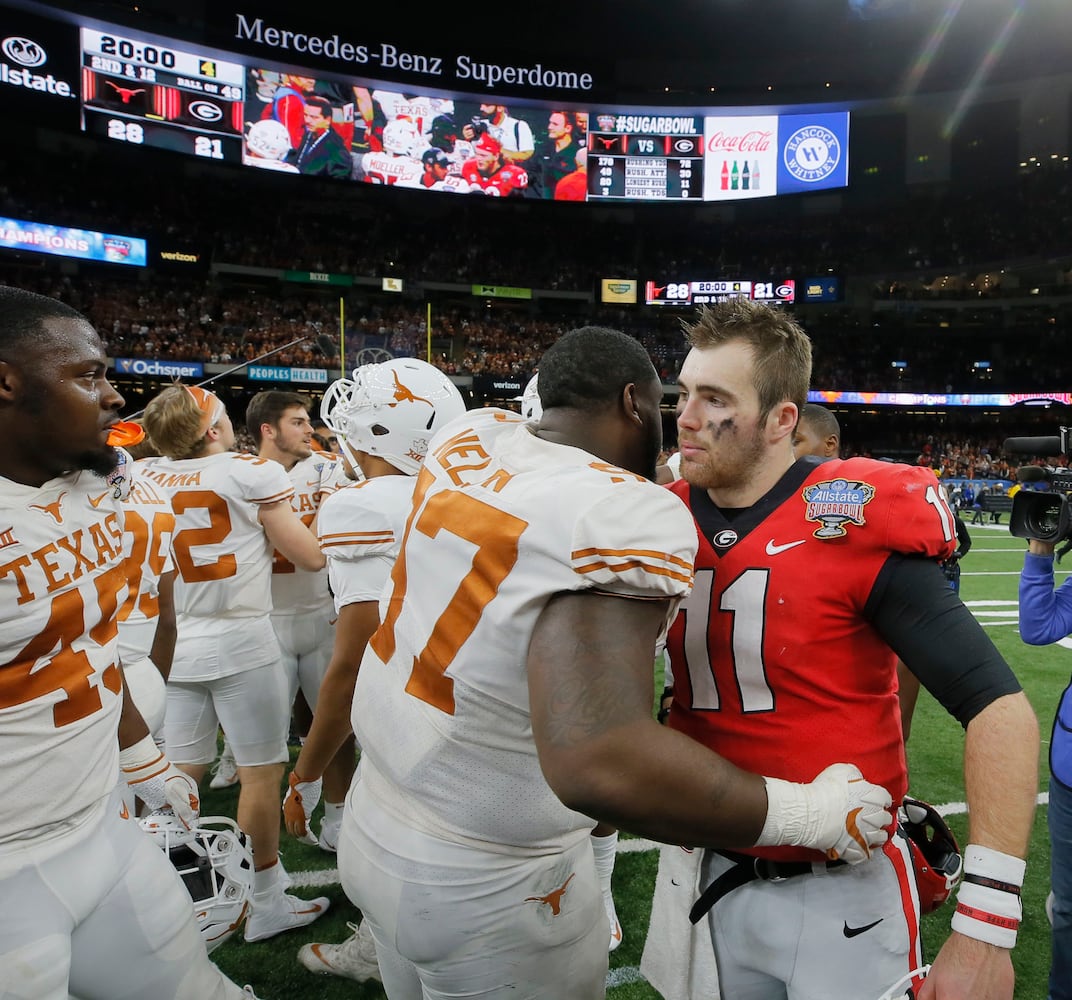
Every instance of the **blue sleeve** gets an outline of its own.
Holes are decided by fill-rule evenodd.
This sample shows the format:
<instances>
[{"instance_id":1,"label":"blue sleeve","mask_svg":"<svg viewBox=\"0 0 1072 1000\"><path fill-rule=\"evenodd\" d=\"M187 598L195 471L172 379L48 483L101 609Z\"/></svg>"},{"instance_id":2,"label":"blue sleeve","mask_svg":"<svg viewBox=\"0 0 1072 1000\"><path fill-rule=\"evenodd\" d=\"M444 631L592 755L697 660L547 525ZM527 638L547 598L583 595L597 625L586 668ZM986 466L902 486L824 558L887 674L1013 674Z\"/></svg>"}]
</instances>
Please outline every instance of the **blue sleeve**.
<instances>
[{"instance_id":1,"label":"blue sleeve","mask_svg":"<svg viewBox=\"0 0 1072 1000\"><path fill-rule=\"evenodd\" d=\"M1027 552L1025 556L1025 561L1019 584L1019 627L1023 642L1033 645L1048 645L1072 633L1072 577L1067 578L1060 588L1054 591L1054 557L1050 555L1038 555Z\"/></svg>"}]
</instances>

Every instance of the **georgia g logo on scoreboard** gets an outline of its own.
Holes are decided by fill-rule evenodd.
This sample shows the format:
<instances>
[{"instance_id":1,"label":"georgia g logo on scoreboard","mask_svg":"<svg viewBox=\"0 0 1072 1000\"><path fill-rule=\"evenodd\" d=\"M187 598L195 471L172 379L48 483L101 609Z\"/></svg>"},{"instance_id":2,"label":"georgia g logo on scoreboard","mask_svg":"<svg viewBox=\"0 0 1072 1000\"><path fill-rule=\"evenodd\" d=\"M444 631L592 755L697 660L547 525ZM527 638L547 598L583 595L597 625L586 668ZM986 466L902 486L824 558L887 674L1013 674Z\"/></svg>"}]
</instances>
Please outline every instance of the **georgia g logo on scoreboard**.
<instances>
[{"instance_id":1,"label":"georgia g logo on scoreboard","mask_svg":"<svg viewBox=\"0 0 1072 1000\"><path fill-rule=\"evenodd\" d=\"M28 68L35 68L44 64L47 60L47 54L43 47L31 39L21 36L9 36L0 43L0 51L11 61Z\"/></svg>"},{"instance_id":2,"label":"georgia g logo on scoreboard","mask_svg":"<svg viewBox=\"0 0 1072 1000\"><path fill-rule=\"evenodd\" d=\"M829 177L837 167L842 157L842 148L840 140L830 129L818 124L800 127L788 139L783 150L783 159L786 168L792 176L802 183L816 183Z\"/></svg>"}]
</instances>

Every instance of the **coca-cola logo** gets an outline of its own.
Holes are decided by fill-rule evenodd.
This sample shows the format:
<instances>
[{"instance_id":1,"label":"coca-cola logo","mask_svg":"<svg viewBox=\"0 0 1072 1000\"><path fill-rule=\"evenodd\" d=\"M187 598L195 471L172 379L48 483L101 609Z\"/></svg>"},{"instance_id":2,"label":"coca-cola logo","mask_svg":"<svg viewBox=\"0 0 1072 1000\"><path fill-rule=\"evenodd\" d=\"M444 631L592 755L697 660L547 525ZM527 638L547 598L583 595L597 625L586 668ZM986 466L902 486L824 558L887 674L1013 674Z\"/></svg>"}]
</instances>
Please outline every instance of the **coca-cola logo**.
<instances>
[{"instance_id":1,"label":"coca-cola logo","mask_svg":"<svg viewBox=\"0 0 1072 1000\"><path fill-rule=\"evenodd\" d=\"M714 133L708 141L708 148L709 152L726 151L753 152L764 152L769 149L773 135L773 131L751 130L741 133L727 133L720 130Z\"/></svg>"}]
</instances>

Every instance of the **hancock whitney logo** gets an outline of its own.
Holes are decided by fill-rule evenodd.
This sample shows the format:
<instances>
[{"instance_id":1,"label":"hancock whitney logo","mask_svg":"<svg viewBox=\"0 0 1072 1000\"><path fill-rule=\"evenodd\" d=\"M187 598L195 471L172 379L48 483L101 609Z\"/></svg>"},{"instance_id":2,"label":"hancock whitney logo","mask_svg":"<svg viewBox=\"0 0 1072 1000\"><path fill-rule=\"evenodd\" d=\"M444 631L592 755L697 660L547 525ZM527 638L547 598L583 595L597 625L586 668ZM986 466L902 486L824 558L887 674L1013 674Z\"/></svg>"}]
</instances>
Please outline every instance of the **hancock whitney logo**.
<instances>
[{"instance_id":1,"label":"hancock whitney logo","mask_svg":"<svg viewBox=\"0 0 1072 1000\"><path fill-rule=\"evenodd\" d=\"M837 167L842 157L842 143L830 129L816 123L798 128L788 139L783 149L783 160L786 168L792 176L802 183L816 183L829 177Z\"/></svg>"},{"instance_id":2,"label":"hancock whitney logo","mask_svg":"<svg viewBox=\"0 0 1072 1000\"><path fill-rule=\"evenodd\" d=\"M864 508L875 496L875 488L870 484L842 479L835 479L814 484L804 488L802 495L807 504L805 519L820 523L820 528L813 533L815 538L834 538L846 535L845 524L865 525Z\"/></svg>"}]
</instances>

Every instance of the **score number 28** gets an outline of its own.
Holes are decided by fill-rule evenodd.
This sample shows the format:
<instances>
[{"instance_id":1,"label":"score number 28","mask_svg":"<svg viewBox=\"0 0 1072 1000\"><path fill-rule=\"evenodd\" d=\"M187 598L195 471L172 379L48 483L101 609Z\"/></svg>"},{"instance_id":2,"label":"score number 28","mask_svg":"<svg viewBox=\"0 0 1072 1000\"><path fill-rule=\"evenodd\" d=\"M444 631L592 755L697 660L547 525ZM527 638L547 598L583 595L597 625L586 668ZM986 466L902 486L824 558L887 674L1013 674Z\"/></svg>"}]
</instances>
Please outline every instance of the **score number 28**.
<instances>
[{"instance_id":1,"label":"score number 28","mask_svg":"<svg viewBox=\"0 0 1072 1000\"><path fill-rule=\"evenodd\" d=\"M107 123L107 134L109 139L134 144L143 144L145 140L145 134L143 126L137 122L118 119L109 119ZM221 139L198 135L194 139L194 154L198 156L220 160L225 159Z\"/></svg>"}]
</instances>

